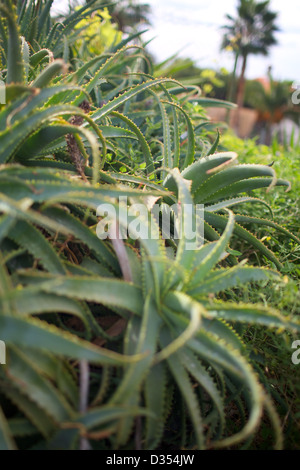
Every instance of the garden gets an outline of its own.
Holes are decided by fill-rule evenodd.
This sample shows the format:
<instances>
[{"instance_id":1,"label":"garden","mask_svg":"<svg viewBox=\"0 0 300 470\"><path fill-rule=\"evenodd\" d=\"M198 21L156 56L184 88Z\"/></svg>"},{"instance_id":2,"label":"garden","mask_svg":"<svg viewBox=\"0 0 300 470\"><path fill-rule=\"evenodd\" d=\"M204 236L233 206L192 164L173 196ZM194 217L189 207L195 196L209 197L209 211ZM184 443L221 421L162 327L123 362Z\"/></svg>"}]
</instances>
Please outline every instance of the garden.
<instances>
[{"instance_id":1,"label":"garden","mask_svg":"<svg viewBox=\"0 0 300 470\"><path fill-rule=\"evenodd\" d=\"M232 74L197 68L191 61L174 58L159 64L149 52L140 25L147 21L147 4L122 1L110 3L99 0L71 2L67 15L53 14L53 0L0 0L0 407L0 450L157 450L300 450L300 286L300 178L299 171L300 139L295 129L290 135L273 132L271 126L287 116L299 123L299 108L291 102L292 83L276 81L269 70L269 88L244 78L249 55L263 51L255 41L247 48L243 42L240 28L259 14L266 25L264 51L274 43L276 17L267 1L240 0L239 21L229 17L223 46L233 53L236 65ZM236 134L241 106L255 108L260 115L253 133L244 139ZM224 110L223 122L211 118L210 109ZM237 76L237 64L242 64L241 76Z\"/></svg>"}]
</instances>

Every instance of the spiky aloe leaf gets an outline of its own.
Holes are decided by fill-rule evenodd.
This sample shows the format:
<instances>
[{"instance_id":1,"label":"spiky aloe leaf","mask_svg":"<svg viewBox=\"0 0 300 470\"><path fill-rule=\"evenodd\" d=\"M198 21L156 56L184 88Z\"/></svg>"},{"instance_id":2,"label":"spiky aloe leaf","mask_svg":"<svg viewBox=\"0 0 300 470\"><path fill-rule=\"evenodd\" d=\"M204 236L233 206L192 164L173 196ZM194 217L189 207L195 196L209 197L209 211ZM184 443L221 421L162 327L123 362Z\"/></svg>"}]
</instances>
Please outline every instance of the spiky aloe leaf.
<instances>
[{"instance_id":1,"label":"spiky aloe leaf","mask_svg":"<svg viewBox=\"0 0 300 470\"><path fill-rule=\"evenodd\" d=\"M219 420L219 429L218 436L222 435L225 423L225 417L224 402L221 395L219 390L215 382L207 370L202 366L200 362L197 358L187 347L177 353L182 364L185 368L200 385L208 394L215 406L218 414Z\"/></svg>"},{"instance_id":2,"label":"spiky aloe leaf","mask_svg":"<svg viewBox=\"0 0 300 470\"><path fill-rule=\"evenodd\" d=\"M46 269L53 273L62 274L66 273L66 271L61 262L61 261L53 248L43 235L29 223L20 220L16 224L13 230L9 236L20 246L27 249L33 256L40 260L40 262L44 267Z\"/></svg>"},{"instance_id":3,"label":"spiky aloe leaf","mask_svg":"<svg viewBox=\"0 0 300 470\"><path fill-rule=\"evenodd\" d=\"M98 333L98 329L94 324L94 320L88 312L87 308L84 308L82 304L72 299L66 297L40 292L38 288L29 286L31 287L22 288L18 287L13 289L7 294L2 296L0 300L0 306L8 299L13 303L16 313L21 316L37 315L41 315L45 313L54 313L58 312L73 315L81 320L88 331L93 330Z\"/></svg>"},{"instance_id":4,"label":"spiky aloe leaf","mask_svg":"<svg viewBox=\"0 0 300 470\"><path fill-rule=\"evenodd\" d=\"M11 0L7 0L7 6L0 2L0 10L7 21L9 33L8 35L7 56L7 78L6 80L7 84L18 83L22 84L24 81L24 65L21 48L21 44L19 30L17 24L15 13L15 9L12 5Z\"/></svg>"},{"instance_id":5,"label":"spiky aloe leaf","mask_svg":"<svg viewBox=\"0 0 300 470\"><path fill-rule=\"evenodd\" d=\"M78 359L85 359L92 362L103 364L122 365L130 361L138 361L141 357L128 357L106 350L96 347L85 341L81 340L67 332L62 332L57 328L39 320L33 319L26 319L15 316L1 314L0 317L1 336L7 344L16 344L20 347L30 347L36 349L46 350L52 353Z\"/></svg>"},{"instance_id":6,"label":"spiky aloe leaf","mask_svg":"<svg viewBox=\"0 0 300 470\"><path fill-rule=\"evenodd\" d=\"M233 152L225 152L223 153L215 154L196 161L183 170L182 175L186 180L192 180L192 189L194 193L197 188L209 178L208 170L213 170L217 171L221 169L226 165L231 164L237 158L237 154ZM163 183L165 187L172 191L176 191L176 184L174 180L170 174Z\"/></svg>"},{"instance_id":7,"label":"spiky aloe leaf","mask_svg":"<svg viewBox=\"0 0 300 470\"><path fill-rule=\"evenodd\" d=\"M133 97L142 92L146 90L162 83L171 82L176 82L175 80L166 78L159 78L161 79L150 80L146 82L136 86L129 90L123 93L111 101L106 104L100 109L93 113L92 113L91 117L96 121L114 111L120 106Z\"/></svg>"},{"instance_id":8,"label":"spiky aloe leaf","mask_svg":"<svg viewBox=\"0 0 300 470\"><path fill-rule=\"evenodd\" d=\"M230 321L264 325L270 328L281 330L287 328L299 333L300 327L299 321L296 318L284 317L279 314L276 310L253 305L233 304L230 303L226 304L217 302L211 306L211 314Z\"/></svg>"},{"instance_id":9,"label":"spiky aloe leaf","mask_svg":"<svg viewBox=\"0 0 300 470\"><path fill-rule=\"evenodd\" d=\"M78 112L78 108L71 106L63 105L61 106L55 106L40 110L37 111L26 119L20 121L0 134L0 141L3 149L1 155L0 162L4 163L11 160L22 144L32 133L40 128L47 121L62 115L74 115L79 114L85 117L85 115ZM95 161L97 158L98 150L98 146L93 134L84 129L74 127L74 133L84 133L88 140L90 140L94 155Z\"/></svg>"},{"instance_id":10,"label":"spiky aloe leaf","mask_svg":"<svg viewBox=\"0 0 300 470\"><path fill-rule=\"evenodd\" d=\"M162 362L151 367L145 381L144 388L145 397L147 409L153 413L154 417L146 417L146 427L145 448L151 450L157 447L162 437L164 422L164 411L167 391L166 376L166 368Z\"/></svg>"},{"instance_id":11,"label":"spiky aloe leaf","mask_svg":"<svg viewBox=\"0 0 300 470\"><path fill-rule=\"evenodd\" d=\"M209 98L191 98L190 100L191 102L196 103L205 108L214 107L219 107L228 109L232 109L236 108L236 104L229 102L221 100Z\"/></svg>"},{"instance_id":12,"label":"spiky aloe leaf","mask_svg":"<svg viewBox=\"0 0 300 470\"><path fill-rule=\"evenodd\" d=\"M209 150L207 154L207 156L214 154L217 150L219 144L220 138L220 134L218 129L217 131L217 135L216 139Z\"/></svg>"},{"instance_id":13,"label":"spiky aloe leaf","mask_svg":"<svg viewBox=\"0 0 300 470\"><path fill-rule=\"evenodd\" d=\"M183 165L182 164L182 169L184 169L193 163L194 159L195 151L195 141L194 130L190 119L188 115L185 111L185 110L175 103L173 102L167 102L165 103L174 106L174 107L182 112L185 118L187 125L188 146L185 159Z\"/></svg>"},{"instance_id":14,"label":"spiky aloe leaf","mask_svg":"<svg viewBox=\"0 0 300 470\"><path fill-rule=\"evenodd\" d=\"M128 118L120 113L114 112L110 113L116 117L124 121L136 135L141 145L144 156L144 157L146 164L146 170L148 174L154 171L153 158L150 148L147 142L139 128Z\"/></svg>"},{"instance_id":15,"label":"spiky aloe leaf","mask_svg":"<svg viewBox=\"0 0 300 470\"><path fill-rule=\"evenodd\" d=\"M13 438L10 427L1 408L0 409L0 450L16 450L16 445Z\"/></svg>"},{"instance_id":16,"label":"spiky aloe leaf","mask_svg":"<svg viewBox=\"0 0 300 470\"><path fill-rule=\"evenodd\" d=\"M156 351L158 337L161 321L157 313L155 304L149 293L146 300L142 319L134 317L130 322L125 340L125 352L128 354L139 354L147 351L147 356L133 367L129 366L117 389L110 399L111 404L116 404L123 403L129 406L136 401L136 397L141 388L142 383L146 376ZM128 438L131 430L132 418L128 418L121 421L118 425L117 444L124 444Z\"/></svg>"},{"instance_id":17,"label":"spiky aloe leaf","mask_svg":"<svg viewBox=\"0 0 300 470\"><path fill-rule=\"evenodd\" d=\"M277 272L261 268L243 267L238 265L230 269L219 269L212 272L207 276L198 285L198 280L191 278L190 285L188 289L189 295L197 297L198 295L210 293L216 293L240 285L242 285L248 282L252 282L267 281L273 279L279 279L279 276Z\"/></svg>"},{"instance_id":18,"label":"spiky aloe leaf","mask_svg":"<svg viewBox=\"0 0 300 470\"><path fill-rule=\"evenodd\" d=\"M15 384L10 380L1 376L2 391L7 398L29 419L36 431L42 435L45 439L49 439L55 430L55 426L53 420L50 416L35 403L31 400L17 388Z\"/></svg>"},{"instance_id":19,"label":"spiky aloe leaf","mask_svg":"<svg viewBox=\"0 0 300 470\"><path fill-rule=\"evenodd\" d=\"M259 198L245 196L245 197L234 198L225 200L211 205L206 205L205 208L206 211L211 212L219 211L219 210L248 202L253 203L259 203L267 207L270 212L270 213L273 218L273 214L272 209L269 204L268 204L264 201L261 199L257 199Z\"/></svg>"},{"instance_id":20,"label":"spiky aloe leaf","mask_svg":"<svg viewBox=\"0 0 300 470\"><path fill-rule=\"evenodd\" d=\"M204 203L209 200L212 201L219 189L221 189L228 186L228 181L232 184L243 179L247 179L260 176L272 176L273 178L272 184L276 184L276 176L274 170L270 167L260 165L251 165L238 165L234 167L223 170L211 176L203 183L197 189L194 194L195 203ZM226 198L228 194L224 194L223 197Z\"/></svg>"},{"instance_id":21,"label":"spiky aloe leaf","mask_svg":"<svg viewBox=\"0 0 300 470\"><path fill-rule=\"evenodd\" d=\"M170 370L181 393L190 416L196 438L198 449L204 449L205 445L205 439L202 419L198 402L188 374L182 364L178 355L174 354L167 359L167 363ZM160 340L162 348L167 348L170 340L170 336L168 331L165 329L161 331Z\"/></svg>"},{"instance_id":22,"label":"spiky aloe leaf","mask_svg":"<svg viewBox=\"0 0 300 470\"><path fill-rule=\"evenodd\" d=\"M216 244L210 245L212 249L208 251L206 255L202 260L202 261L193 277L193 282L200 284L212 268L217 264L224 252L234 229L234 217L233 213L229 213L229 216L227 224L222 235ZM207 250L204 245L201 250Z\"/></svg>"},{"instance_id":23,"label":"spiky aloe leaf","mask_svg":"<svg viewBox=\"0 0 300 470\"><path fill-rule=\"evenodd\" d=\"M123 308L140 315L143 308L143 304L142 293L140 289L131 283L118 280L97 277L67 276L62 276L50 281L44 283L39 287L43 292L54 293L75 299L81 299L93 302L98 302L108 306L113 306Z\"/></svg>"},{"instance_id":24,"label":"spiky aloe leaf","mask_svg":"<svg viewBox=\"0 0 300 470\"><path fill-rule=\"evenodd\" d=\"M31 86L35 88L44 88L49 85L52 79L57 75L66 70L66 65L64 61L59 59L57 59L48 65L39 75L32 83Z\"/></svg>"},{"instance_id":25,"label":"spiky aloe leaf","mask_svg":"<svg viewBox=\"0 0 300 470\"><path fill-rule=\"evenodd\" d=\"M10 347L9 354L9 362L8 367L10 379L15 383L15 385L33 401L53 418L57 421L63 421L69 419L74 416L74 412L71 407L63 396L44 376L40 374L35 364L31 361L29 357L17 348Z\"/></svg>"},{"instance_id":26,"label":"spiky aloe leaf","mask_svg":"<svg viewBox=\"0 0 300 470\"><path fill-rule=\"evenodd\" d=\"M268 249L265 245L252 234L248 231L236 223L234 227L234 233L240 238L247 241L256 248L271 261L275 264L278 269L282 269L282 265L272 251ZM227 220L225 216L209 212L205 212L205 220L209 223L215 227L219 229L224 230L226 221Z\"/></svg>"},{"instance_id":27,"label":"spiky aloe leaf","mask_svg":"<svg viewBox=\"0 0 300 470\"><path fill-rule=\"evenodd\" d=\"M143 408L135 406L126 407L122 406L104 405L104 406L94 408L75 420L68 422L69 426L65 426L65 429L58 431L56 435L49 441L49 448L53 450L58 450L67 449L71 450L76 448L77 442L80 435L92 439L99 439L109 437L116 432L117 422L128 417L146 416L150 415L149 411Z\"/></svg>"},{"instance_id":28,"label":"spiky aloe leaf","mask_svg":"<svg viewBox=\"0 0 300 470\"><path fill-rule=\"evenodd\" d=\"M248 193L256 189L265 188L269 188L272 183L273 179L266 177L261 178L259 177L255 177L250 179L243 179L235 183L231 183L231 184L219 190L214 193L206 200L206 204L210 204L224 198L228 198L236 196L242 193ZM277 179L276 182L276 186L287 186L287 192L290 188L290 184L287 180Z\"/></svg>"}]
</instances>

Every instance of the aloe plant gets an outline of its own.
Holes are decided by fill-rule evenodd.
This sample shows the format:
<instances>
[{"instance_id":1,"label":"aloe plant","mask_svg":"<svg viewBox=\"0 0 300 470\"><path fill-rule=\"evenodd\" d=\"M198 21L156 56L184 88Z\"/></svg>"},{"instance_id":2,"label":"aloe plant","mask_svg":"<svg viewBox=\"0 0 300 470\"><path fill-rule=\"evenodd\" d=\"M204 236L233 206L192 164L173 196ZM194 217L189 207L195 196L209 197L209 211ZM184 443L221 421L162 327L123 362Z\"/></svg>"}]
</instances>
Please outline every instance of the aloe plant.
<instances>
[{"instance_id":1,"label":"aloe plant","mask_svg":"<svg viewBox=\"0 0 300 470\"><path fill-rule=\"evenodd\" d=\"M260 305L233 303L227 299L228 290L243 284L266 282L280 278L276 271L238 263L226 264L232 253L229 244L233 232L251 242L277 264L276 259L255 238L235 222L250 222L227 208L243 202L254 202L254 197L240 195L256 188L288 184L276 179L271 167L234 165L234 153L216 154L219 136L212 145L203 145L197 135L206 124L204 117L195 118L192 105L195 89L185 90L174 80L152 77L149 59L138 46L128 46L126 39L115 51L92 58L86 63L74 63L67 73L67 64L60 57L61 38L65 35L71 48L77 49L71 31L74 24L96 8L96 2L91 2L59 25L53 25L49 15L50 2L18 1L16 13L10 2L1 5L1 55L8 102L0 110L0 339L7 344L7 364L0 367L0 449L30 448L34 449L133 448L135 442L142 448L155 449L164 441L172 423L171 409L181 424L181 433L189 438L176 441L177 446L195 448L228 448L252 441L265 409L274 428L276 449L282 447L281 426L274 405L256 375L249 359L249 348L238 334L239 324L254 325L299 332L300 322ZM97 236L97 207L108 203L117 213L116 224L126 228L127 206L118 204L119 198L127 196L130 205L139 202L148 205L149 200L160 201L161 207L179 200L183 222L187 206L196 222L195 203L204 203L205 244L199 249L188 250L184 236L177 242L163 239L158 222L149 210L147 218L139 217L140 226L154 230L150 239L100 240ZM232 406L237 410L236 426L232 429L229 417ZM74 154L81 160L83 171L79 173ZM56 58L49 64L43 62L46 56ZM131 75L124 67L133 66ZM20 60L13 60L13 50Z\"/></svg>"},{"instance_id":2,"label":"aloe plant","mask_svg":"<svg viewBox=\"0 0 300 470\"><path fill-rule=\"evenodd\" d=\"M206 292L216 293L244 282L267 280L278 276L276 272L242 266L224 269L215 267L224 253L234 226L234 217L231 212L227 228L219 240L205 245L198 251L186 251L184 238L180 240L178 250L168 257L162 239L142 240L139 254L127 245L125 258L118 258L107 243L101 242L90 228L76 217L76 204L83 205L95 210L100 201L111 200L120 190L110 186L99 189L68 181L47 170L29 170L15 166L1 170L1 186L2 284L5 288L1 295L1 336L8 345L8 367L1 370L1 390L26 416L24 427L45 437L50 447L77 446L80 435L78 427L63 430L65 422L83 423L88 437L100 427L105 435L111 436L113 449L123 445L129 439L135 415L145 416L145 448L156 448L162 436L166 414L166 387L169 382L179 389L195 434L195 444L200 448L207 446L228 446L248 437L257 427L263 406L271 406L244 355L247 348L226 321L260 324L276 328L288 327L298 332L300 326L294 319L283 318L277 313L257 305L241 305L209 299ZM61 367L71 367L70 363L64 361L59 367L60 355L98 364L105 368L124 367L120 382L112 394L98 402L83 418L76 409L75 392L76 366L72 366L69 386L59 383ZM223 399L231 391L234 396L239 388L242 402L250 393L249 422L235 435L220 439L226 422L226 407ZM114 344L122 345L123 339L111 337L101 326L101 311L95 314L94 304L108 307L116 325L121 322L124 344L121 354L115 351ZM210 416L200 414L199 397L194 393L189 375L208 393L212 408ZM175 169L172 175L177 183L182 207L193 202L186 182ZM67 332L65 314L76 318L79 331ZM86 341L100 336L113 348L98 348ZM127 281L119 279L125 263L129 264L131 276ZM134 199L142 197L135 189L123 189L122 194ZM39 370L43 371L42 380L32 383ZM68 261L68 252L73 260L81 256L80 265ZM71 385L73 389L73 402L67 406ZM41 356L35 361L36 349L41 349ZM226 394L220 385L221 381L227 383ZM122 225L124 217L121 209L118 220ZM206 433L203 421L209 424L210 433ZM71 210L69 214L62 208L66 203ZM39 426L33 416L42 416ZM56 422L56 427L50 426L49 417ZM153 385L156 391L156 400L151 395ZM276 416L272 410L271 416L276 424ZM162 420L157 433L158 417ZM23 401L18 398L21 391L24 396ZM22 385L20 389L20 374L22 369ZM150 381L153 374L155 378L155 385ZM68 242L70 235L74 243Z\"/></svg>"}]
</instances>

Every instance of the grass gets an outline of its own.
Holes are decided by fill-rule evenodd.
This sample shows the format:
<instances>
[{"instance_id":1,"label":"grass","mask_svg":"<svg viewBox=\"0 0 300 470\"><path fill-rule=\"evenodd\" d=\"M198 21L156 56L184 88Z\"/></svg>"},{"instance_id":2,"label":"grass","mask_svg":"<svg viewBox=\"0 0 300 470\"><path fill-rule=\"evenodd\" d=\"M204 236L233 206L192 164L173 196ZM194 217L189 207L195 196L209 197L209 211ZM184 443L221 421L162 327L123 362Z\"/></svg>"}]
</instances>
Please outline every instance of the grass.
<instances>
[{"instance_id":1,"label":"grass","mask_svg":"<svg viewBox=\"0 0 300 470\"><path fill-rule=\"evenodd\" d=\"M300 365L294 365L291 360L292 353L291 344L296 338L288 333L267 331L256 326L249 328L245 328L242 333L243 338L253 351L251 356L261 377L265 376L267 380L266 385L274 399L281 417L284 428L285 448L292 450L300 449ZM228 132L222 136L221 142L222 146L238 153L240 163L251 163L272 164L277 174L291 182L291 189L286 194L282 188L275 188L269 192L261 191L259 197L271 205L276 222L295 234L299 236L300 232L300 176L299 172L300 154L300 146L285 146L277 144L270 147L256 144L255 139L249 140L239 139ZM283 235L277 233L275 238L273 229L256 227L255 235L274 251L283 265L283 277L281 281L270 281L258 289L256 285L229 292L234 300L241 300L245 302L260 302L267 306L276 308L286 315L300 315L300 246ZM252 448L268 449L270 429L269 423L264 421ZM250 262L273 265L265 258L253 250L249 250L241 243L236 242L236 246ZM244 209L251 216L261 217L262 206L254 205Z\"/></svg>"}]
</instances>

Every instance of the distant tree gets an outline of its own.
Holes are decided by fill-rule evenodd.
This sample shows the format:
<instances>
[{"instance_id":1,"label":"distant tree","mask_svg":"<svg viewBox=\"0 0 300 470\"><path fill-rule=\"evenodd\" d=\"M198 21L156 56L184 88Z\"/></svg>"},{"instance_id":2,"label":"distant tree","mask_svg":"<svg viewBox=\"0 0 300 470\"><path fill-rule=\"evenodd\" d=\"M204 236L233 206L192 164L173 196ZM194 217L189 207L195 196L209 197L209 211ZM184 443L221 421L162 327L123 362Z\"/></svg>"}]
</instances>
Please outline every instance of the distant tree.
<instances>
[{"instance_id":1,"label":"distant tree","mask_svg":"<svg viewBox=\"0 0 300 470\"><path fill-rule=\"evenodd\" d=\"M146 3L141 3L135 0L119 0L111 13L113 17L117 23L119 28L123 32L128 32L128 29L133 29L141 24L148 25L150 24L149 18L150 10L150 5Z\"/></svg>"},{"instance_id":2,"label":"distant tree","mask_svg":"<svg viewBox=\"0 0 300 470\"><path fill-rule=\"evenodd\" d=\"M270 10L270 0L261 2L254 0L240 0L237 9L237 17L226 15L229 23L223 26L226 31L223 37L222 49L231 49L235 54L235 65L234 78L239 57L242 59L242 64L240 76L238 81L237 100L238 107L242 107L244 98L245 78L245 72L249 55L268 55L270 47L277 43L275 33L279 30L275 23L278 15L279 14Z\"/></svg>"},{"instance_id":3,"label":"distant tree","mask_svg":"<svg viewBox=\"0 0 300 470\"><path fill-rule=\"evenodd\" d=\"M108 9L112 17L117 24L120 31L124 32L128 32L133 29L142 24L149 25L150 23L149 17L151 9L149 4L142 2L138 0L119 0L116 2L108 2L105 0L100 0ZM87 4L91 0L86 0Z\"/></svg>"},{"instance_id":4,"label":"distant tree","mask_svg":"<svg viewBox=\"0 0 300 470\"><path fill-rule=\"evenodd\" d=\"M245 94L245 103L256 109L258 112L258 122L265 130L265 143L269 146L271 142L272 126L279 123L285 116L291 112L290 93L291 95L291 82L285 81L275 81L272 76L271 67L268 68L268 79L262 82L258 80L249 81L246 83Z\"/></svg>"}]
</instances>

